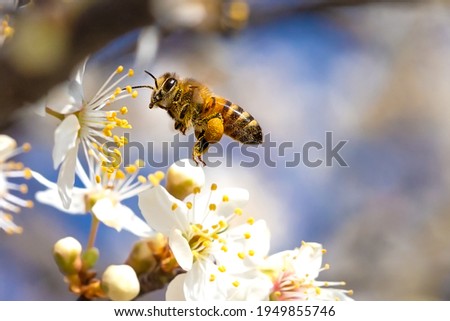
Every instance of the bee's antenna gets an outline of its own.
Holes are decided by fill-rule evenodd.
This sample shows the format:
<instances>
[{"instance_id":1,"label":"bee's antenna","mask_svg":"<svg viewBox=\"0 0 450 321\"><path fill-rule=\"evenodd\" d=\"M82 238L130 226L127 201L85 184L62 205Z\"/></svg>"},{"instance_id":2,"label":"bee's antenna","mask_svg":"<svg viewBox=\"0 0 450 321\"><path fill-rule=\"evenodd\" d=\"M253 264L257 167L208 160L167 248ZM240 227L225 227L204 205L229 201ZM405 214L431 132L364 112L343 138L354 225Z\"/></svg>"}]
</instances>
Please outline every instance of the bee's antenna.
<instances>
[{"instance_id":1,"label":"bee's antenna","mask_svg":"<svg viewBox=\"0 0 450 321\"><path fill-rule=\"evenodd\" d=\"M156 89L158 89L158 86L156 77L148 71L145 70L145 74L146 73L151 76L154 80L155 83L155 87L149 85L143 85L133 86L130 88L135 89L144 88L148 88L152 90L156 90L155 89L156 86Z\"/></svg>"},{"instance_id":2,"label":"bee's antenna","mask_svg":"<svg viewBox=\"0 0 450 321\"><path fill-rule=\"evenodd\" d=\"M133 89L146 88L148 88L154 90L154 87L153 86L145 85L137 85L139 86L134 86L130 87ZM126 88L122 89L125 90L125 89Z\"/></svg>"},{"instance_id":3,"label":"bee's antenna","mask_svg":"<svg viewBox=\"0 0 450 321\"><path fill-rule=\"evenodd\" d=\"M146 73L154 79L156 89L158 89L158 86L156 77L148 71L146 69L145 72Z\"/></svg>"}]
</instances>

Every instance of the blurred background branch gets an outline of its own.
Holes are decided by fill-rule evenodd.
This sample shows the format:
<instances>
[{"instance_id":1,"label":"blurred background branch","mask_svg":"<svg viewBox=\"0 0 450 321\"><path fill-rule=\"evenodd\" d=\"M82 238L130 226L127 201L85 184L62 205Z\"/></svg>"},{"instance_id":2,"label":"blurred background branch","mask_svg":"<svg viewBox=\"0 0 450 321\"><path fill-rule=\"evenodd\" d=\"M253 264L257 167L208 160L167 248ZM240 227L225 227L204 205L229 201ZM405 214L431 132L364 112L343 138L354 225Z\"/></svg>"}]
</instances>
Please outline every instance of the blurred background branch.
<instances>
[{"instance_id":1,"label":"blurred background branch","mask_svg":"<svg viewBox=\"0 0 450 321\"><path fill-rule=\"evenodd\" d=\"M229 33L242 28L247 24L262 24L291 15L313 11L327 10L339 7L386 3L410 3L416 0L385 1L373 0L348 0L277 2L276 6L259 6L258 1L208 0L173 0L169 1L141 0L58 1L54 0L35 0L28 4L24 0L17 4L27 4L18 10L7 12L10 16L15 33L4 45L0 57L0 84L1 110L4 115L11 115L22 106L36 101L46 94L51 88L66 79L77 64L87 56L101 49L118 37L136 29L158 23L165 35L176 29L190 27L197 31ZM183 6L191 8L193 4L204 9L203 19L197 25L178 23L166 18ZM192 22L194 12L190 11L184 13ZM3 117L0 123L3 127L11 117Z\"/></svg>"}]
</instances>

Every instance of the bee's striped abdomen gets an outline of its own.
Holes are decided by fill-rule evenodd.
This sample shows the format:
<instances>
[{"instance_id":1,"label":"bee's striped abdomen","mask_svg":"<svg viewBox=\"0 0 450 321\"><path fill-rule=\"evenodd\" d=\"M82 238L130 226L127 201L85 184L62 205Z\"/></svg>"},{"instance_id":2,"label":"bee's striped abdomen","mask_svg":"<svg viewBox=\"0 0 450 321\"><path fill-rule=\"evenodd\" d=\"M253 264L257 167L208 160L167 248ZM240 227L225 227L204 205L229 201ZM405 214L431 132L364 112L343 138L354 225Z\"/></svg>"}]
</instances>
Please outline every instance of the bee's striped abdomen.
<instances>
[{"instance_id":1,"label":"bee's striped abdomen","mask_svg":"<svg viewBox=\"0 0 450 321\"><path fill-rule=\"evenodd\" d=\"M259 124L252 115L245 111L239 106L221 97L212 97L213 101L212 103L213 109L222 114L224 126L224 133L234 139L245 144L258 144L262 143L262 131Z\"/></svg>"}]
</instances>

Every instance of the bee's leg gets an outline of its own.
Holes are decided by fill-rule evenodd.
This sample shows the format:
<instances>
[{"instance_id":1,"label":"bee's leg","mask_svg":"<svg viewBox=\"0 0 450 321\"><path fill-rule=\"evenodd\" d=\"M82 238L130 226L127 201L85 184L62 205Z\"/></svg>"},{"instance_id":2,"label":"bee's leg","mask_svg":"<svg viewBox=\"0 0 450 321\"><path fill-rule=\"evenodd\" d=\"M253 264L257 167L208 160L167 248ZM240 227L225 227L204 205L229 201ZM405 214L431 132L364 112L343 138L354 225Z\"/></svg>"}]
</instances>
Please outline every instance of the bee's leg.
<instances>
[{"instance_id":1,"label":"bee's leg","mask_svg":"<svg viewBox=\"0 0 450 321\"><path fill-rule=\"evenodd\" d=\"M223 121L221 118L217 117L209 120L206 125L206 129L204 135L204 137L208 143L215 143L220 141L224 133L224 126Z\"/></svg>"},{"instance_id":2,"label":"bee's leg","mask_svg":"<svg viewBox=\"0 0 450 321\"><path fill-rule=\"evenodd\" d=\"M205 153L209 146L209 142L204 138L204 131L202 132L197 132L195 133L197 138L197 140L194 146L192 154L193 159L198 166L198 162L201 162L205 167L206 165L207 164L203 161L202 156Z\"/></svg>"},{"instance_id":3,"label":"bee's leg","mask_svg":"<svg viewBox=\"0 0 450 321\"><path fill-rule=\"evenodd\" d=\"M181 121L175 121L174 126L175 129L180 131L185 135L186 128Z\"/></svg>"}]
</instances>

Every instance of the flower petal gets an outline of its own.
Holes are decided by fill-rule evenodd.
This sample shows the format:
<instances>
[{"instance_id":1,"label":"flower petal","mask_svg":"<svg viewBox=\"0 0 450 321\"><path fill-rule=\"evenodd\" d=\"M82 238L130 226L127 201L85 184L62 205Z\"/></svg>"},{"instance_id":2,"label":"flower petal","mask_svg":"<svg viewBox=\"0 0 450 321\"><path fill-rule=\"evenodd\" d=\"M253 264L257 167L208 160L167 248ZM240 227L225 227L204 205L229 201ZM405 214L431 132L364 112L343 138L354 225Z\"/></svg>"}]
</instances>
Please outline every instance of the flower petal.
<instances>
[{"instance_id":1,"label":"flower petal","mask_svg":"<svg viewBox=\"0 0 450 321\"><path fill-rule=\"evenodd\" d=\"M63 212L70 214L86 214L85 199L84 201L85 194L85 190L79 189L74 189L72 195L72 201L68 209L63 206L61 198L56 188L37 192L35 196L38 201L42 203L53 207Z\"/></svg>"},{"instance_id":2,"label":"flower petal","mask_svg":"<svg viewBox=\"0 0 450 321\"><path fill-rule=\"evenodd\" d=\"M125 217L123 220L123 229L124 229L140 237L148 237L154 233L147 223L134 214L134 213L131 209L124 205L119 204L115 206L120 208L121 215Z\"/></svg>"},{"instance_id":3,"label":"flower petal","mask_svg":"<svg viewBox=\"0 0 450 321\"><path fill-rule=\"evenodd\" d=\"M68 151L67 155L64 161L61 166L59 173L57 182L59 195L60 195L64 208L68 209L71 203L72 193L73 188L75 179L75 170L77 158L78 146L78 140L74 147Z\"/></svg>"},{"instance_id":4,"label":"flower petal","mask_svg":"<svg viewBox=\"0 0 450 321\"><path fill-rule=\"evenodd\" d=\"M82 106L82 100L78 94L72 96L72 91L76 92L70 88L73 84L74 80L64 83L58 86L51 90L47 96L45 105L50 109L60 114L67 115L81 110Z\"/></svg>"},{"instance_id":5,"label":"flower petal","mask_svg":"<svg viewBox=\"0 0 450 321\"><path fill-rule=\"evenodd\" d=\"M314 279L318 276L321 268L322 262L323 251L322 245L318 243L308 242L304 242L297 252L294 259L292 258L293 267L295 271L298 276L308 275L309 278Z\"/></svg>"},{"instance_id":6,"label":"flower petal","mask_svg":"<svg viewBox=\"0 0 450 321\"><path fill-rule=\"evenodd\" d=\"M173 228L177 228L181 230L186 230L189 226L187 215L187 209L186 204L170 195L163 186L156 186L139 194L139 207L143 215L150 227L156 231L160 232L167 236Z\"/></svg>"},{"instance_id":7,"label":"flower petal","mask_svg":"<svg viewBox=\"0 0 450 321\"><path fill-rule=\"evenodd\" d=\"M123 226L122 217L120 214L120 209L114 205L111 199L105 197L95 202L94 206L92 208L92 212L96 217L99 220L106 225L115 229L120 232Z\"/></svg>"},{"instance_id":8,"label":"flower petal","mask_svg":"<svg viewBox=\"0 0 450 321\"><path fill-rule=\"evenodd\" d=\"M55 144L53 150L53 161L54 167L56 170L61 163L66 157L70 150L75 147L77 141L78 133L80 126L78 119L75 115L71 115L66 117L56 129L54 135L54 140Z\"/></svg>"},{"instance_id":9,"label":"flower petal","mask_svg":"<svg viewBox=\"0 0 450 321\"><path fill-rule=\"evenodd\" d=\"M185 301L186 299L184 293L184 285L186 277L185 273L176 276L169 284L166 291L166 300L169 301Z\"/></svg>"},{"instance_id":10,"label":"flower petal","mask_svg":"<svg viewBox=\"0 0 450 321\"><path fill-rule=\"evenodd\" d=\"M5 135L0 135L0 162L3 162L8 159L13 152L16 148L17 144L15 140L9 136Z\"/></svg>"},{"instance_id":11,"label":"flower petal","mask_svg":"<svg viewBox=\"0 0 450 321\"><path fill-rule=\"evenodd\" d=\"M187 301L216 301L220 300L222 301L226 299L226 295L224 288L220 287L220 283L215 281L210 281L210 275L217 275L217 266L211 262L207 261L201 263L197 262L194 263L191 270L187 272L184 284L183 291Z\"/></svg>"},{"instance_id":12,"label":"flower petal","mask_svg":"<svg viewBox=\"0 0 450 321\"><path fill-rule=\"evenodd\" d=\"M320 300L333 301L353 301L355 300L347 295L346 294L346 290L335 289L329 288L321 288L320 294L318 299Z\"/></svg>"},{"instance_id":13,"label":"flower petal","mask_svg":"<svg viewBox=\"0 0 450 321\"><path fill-rule=\"evenodd\" d=\"M150 235L152 231L148 225L134 214L132 210L126 206L119 203L114 203L110 198L106 197L97 201L92 208L92 213L102 222L106 225L119 231L125 229L129 231L138 236L145 237Z\"/></svg>"},{"instance_id":14,"label":"flower petal","mask_svg":"<svg viewBox=\"0 0 450 321\"><path fill-rule=\"evenodd\" d=\"M81 64L77 70L76 74L74 78L69 84L69 95L73 98L75 102L79 102L79 103L83 102L84 98L84 91L82 86L83 80L84 75L87 62L88 59L85 59Z\"/></svg>"},{"instance_id":15,"label":"flower petal","mask_svg":"<svg viewBox=\"0 0 450 321\"><path fill-rule=\"evenodd\" d=\"M188 241L183 236L181 231L177 229L173 229L169 236L169 246L173 253L175 258L182 269L188 271L192 268L193 260L193 254L189 245Z\"/></svg>"},{"instance_id":16,"label":"flower petal","mask_svg":"<svg viewBox=\"0 0 450 321\"><path fill-rule=\"evenodd\" d=\"M270 248L270 232L265 221L263 220L257 220L253 225L244 224L231 228L226 233L225 237L232 241L227 243L228 252L218 251L215 255L219 262L220 261L230 260L230 253L232 258L235 259L228 269L231 273L240 271L244 272L246 269L253 268L257 266L263 265ZM239 258L238 253L242 253L245 255L244 259ZM247 255L250 251L254 253L251 255ZM248 235L251 237L247 238L243 235Z\"/></svg>"}]
</instances>

